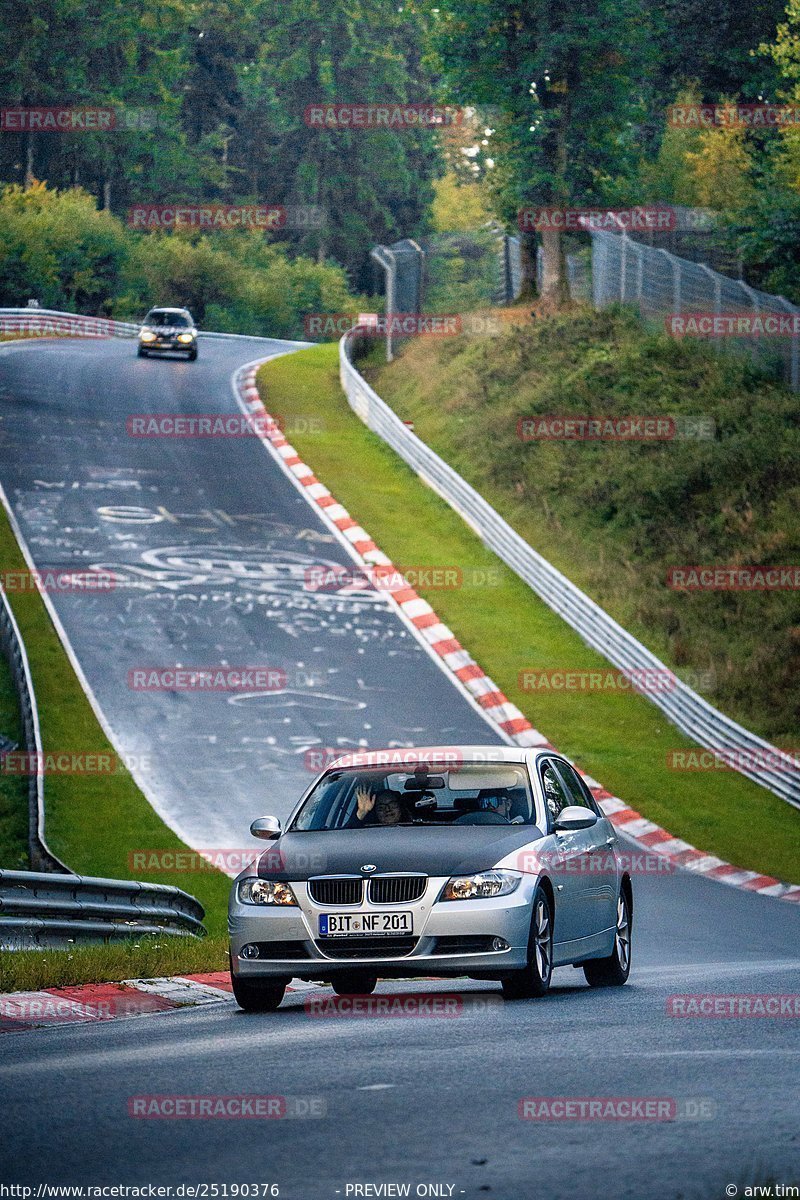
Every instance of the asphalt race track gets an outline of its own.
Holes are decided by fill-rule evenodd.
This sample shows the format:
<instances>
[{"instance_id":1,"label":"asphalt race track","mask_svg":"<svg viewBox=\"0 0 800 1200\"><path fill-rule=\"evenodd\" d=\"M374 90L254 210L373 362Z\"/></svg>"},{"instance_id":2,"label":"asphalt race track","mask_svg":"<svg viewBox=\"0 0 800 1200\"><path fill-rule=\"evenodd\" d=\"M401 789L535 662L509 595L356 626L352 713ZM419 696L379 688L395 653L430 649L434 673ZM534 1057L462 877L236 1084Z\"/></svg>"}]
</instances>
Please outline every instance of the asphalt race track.
<instances>
[{"instance_id":1,"label":"asphalt race track","mask_svg":"<svg viewBox=\"0 0 800 1200\"><path fill-rule=\"evenodd\" d=\"M252 817L269 811L283 818L319 769L319 752L331 748L498 741L491 727L459 693L379 592L369 588L339 593L311 590L314 568L354 566L344 550L254 436L234 438L147 438L128 436L126 419L143 414L241 414L231 391L231 374L240 364L295 348L297 344L257 339L203 340L198 361L136 358L134 342L116 340L12 346L0 352L0 478L38 569L44 572L113 571L115 588L95 593L54 591L50 597L120 750L159 813L195 848L247 847ZM285 674L259 692L138 691L129 686L132 670L174 667L263 667Z\"/></svg>"},{"instance_id":2,"label":"asphalt race track","mask_svg":"<svg viewBox=\"0 0 800 1200\"><path fill-rule=\"evenodd\" d=\"M443 1196L516 1200L723 1198L728 1182L742 1186L755 1177L795 1183L800 1175L800 1041L793 1018L683 1019L666 1015L667 996L678 993L798 993L800 911L791 905L683 874L638 879L633 975L627 987L614 991L591 990L576 969L560 968L545 1000L503 1004L496 986L474 982L382 982L378 992L475 993L494 1004L453 1017L325 1017L306 1015L304 993L290 993L275 1015L245 1015L230 1004L98 1024L2 1035L0 1077L4 1113L0 1167L4 1181L26 1183L277 1183L286 1200L338 1200L349 1183L411 1184L436 1183L454 1187ZM144 1120L128 1116L129 1097L157 1095L278 1095L322 1104L326 1116L275 1120ZM704 1115L667 1122L529 1121L517 1117L521 1098L558 1097L669 1097L680 1111Z\"/></svg>"},{"instance_id":3,"label":"asphalt race track","mask_svg":"<svg viewBox=\"0 0 800 1200\"><path fill-rule=\"evenodd\" d=\"M474 981L381 983L378 992L460 993L465 1008L450 1017L323 1017L305 1011L311 992L289 993L277 1015L244 1015L231 1003L112 1022L6 1034L0 1038L0 1173L8 1184L277 1184L284 1200L391 1195L597 1200L716 1200L754 1181L800 1182L800 1041L792 1017L681 1018L667 1014L671 994L796 994L800 988L800 907L683 873L635 877L634 970L627 988L591 991L572 967L556 971L551 995L541 1001L502 1003L498 986ZM121 748L151 756L147 787L159 791L159 809L198 846L239 845L251 816L285 809L309 778L304 753L339 737L378 744L492 740L491 731L377 597L309 599L298 571L310 562L347 560L257 441L135 440L125 433L125 417L136 412L235 412L228 379L236 364L288 348L278 342L205 342L198 363L135 360L130 343L39 345L0 352L0 477L39 568L112 567L126 582L105 595L54 596L57 611ZM227 696L132 692L125 681L134 666L174 663L265 663L294 673L292 689L236 704ZM298 1115L274 1120L142 1120L128 1115L131 1096L282 1095ZM529 1097L657 1098L671 1102L674 1120L521 1120L518 1103ZM391 1183L410 1191L376 1190Z\"/></svg>"}]
</instances>

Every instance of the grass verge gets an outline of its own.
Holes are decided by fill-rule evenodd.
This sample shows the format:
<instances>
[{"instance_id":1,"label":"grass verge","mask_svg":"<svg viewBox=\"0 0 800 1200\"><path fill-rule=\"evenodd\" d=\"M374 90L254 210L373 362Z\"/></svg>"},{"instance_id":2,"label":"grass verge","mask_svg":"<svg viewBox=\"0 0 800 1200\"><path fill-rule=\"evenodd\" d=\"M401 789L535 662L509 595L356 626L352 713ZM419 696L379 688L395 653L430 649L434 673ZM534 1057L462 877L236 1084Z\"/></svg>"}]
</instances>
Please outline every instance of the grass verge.
<instances>
[{"instance_id":1,"label":"grass verge","mask_svg":"<svg viewBox=\"0 0 800 1200\"><path fill-rule=\"evenodd\" d=\"M218 936L202 940L186 937L152 937L103 945L76 945L65 950L23 950L0 955L0 992L30 991L90 983L114 982L132 978L149 978L225 970L228 965L227 938Z\"/></svg>"},{"instance_id":2,"label":"grass verge","mask_svg":"<svg viewBox=\"0 0 800 1200\"><path fill-rule=\"evenodd\" d=\"M138 850L186 851L185 845L160 819L125 768L120 765L113 774L48 774L45 784L46 816L45 836L53 852L75 872L87 875L144 881L175 886L195 896L204 905L210 938L191 942L158 940L164 951L160 968L155 948L147 948L147 963L135 966L136 944L124 951L126 975L167 974L181 944L200 970L215 970L220 956L214 938L224 932L230 881L219 871L209 868L192 872L146 871L132 870L131 854ZM32 590L12 593L9 598L27 650L38 704L44 751L114 754L66 655L39 593ZM6 784L23 782L0 774L0 867L19 867L19 817L12 817ZM0 507L0 570L18 573L28 570L4 510ZM68 951L75 962L84 962L84 952L102 974L95 978L111 979L123 952L116 944ZM44 953L33 952L45 972L67 970L68 954L58 951ZM86 978L71 977L73 983Z\"/></svg>"},{"instance_id":3,"label":"grass verge","mask_svg":"<svg viewBox=\"0 0 800 1200\"><path fill-rule=\"evenodd\" d=\"M692 747L644 697L620 691L530 693L519 688L519 673L529 667L595 671L608 665L488 550L466 524L352 413L338 383L338 347L326 344L262 366L257 379L267 410L281 417L293 444L318 476L398 566L427 565L457 566L475 584L451 590L419 590L510 699L564 752L633 807L690 843L736 864L794 882L798 879L798 814L775 796L731 771L676 773L665 765L669 750Z\"/></svg>"}]
</instances>

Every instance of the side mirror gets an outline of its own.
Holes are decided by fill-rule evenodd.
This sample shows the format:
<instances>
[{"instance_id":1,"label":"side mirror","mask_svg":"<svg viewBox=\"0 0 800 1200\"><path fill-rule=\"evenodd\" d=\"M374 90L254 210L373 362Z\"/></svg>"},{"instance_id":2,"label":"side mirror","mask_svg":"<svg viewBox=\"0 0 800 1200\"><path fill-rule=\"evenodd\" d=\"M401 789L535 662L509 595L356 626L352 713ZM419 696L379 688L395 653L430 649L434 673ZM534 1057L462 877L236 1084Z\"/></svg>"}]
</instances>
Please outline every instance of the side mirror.
<instances>
[{"instance_id":1,"label":"side mirror","mask_svg":"<svg viewBox=\"0 0 800 1200\"><path fill-rule=\"evenodd\" d=\"M576 805L565 807L555 820L554 827L556 832L570 832L590 828L597 823L598 817L592 810Z\"/></svg>"},{"instance_id":2,"label":"side mirror","mask_svg":"<svg viewBox=\"0 0 800 1200\"><path fill-rule=\"evenodd\" d=\"M275 840L281 836L281 824L279 819L273 816L266 816L253 821L250 827L250 832L253 837L265 840Z\"/></svg>"}]
</instances>

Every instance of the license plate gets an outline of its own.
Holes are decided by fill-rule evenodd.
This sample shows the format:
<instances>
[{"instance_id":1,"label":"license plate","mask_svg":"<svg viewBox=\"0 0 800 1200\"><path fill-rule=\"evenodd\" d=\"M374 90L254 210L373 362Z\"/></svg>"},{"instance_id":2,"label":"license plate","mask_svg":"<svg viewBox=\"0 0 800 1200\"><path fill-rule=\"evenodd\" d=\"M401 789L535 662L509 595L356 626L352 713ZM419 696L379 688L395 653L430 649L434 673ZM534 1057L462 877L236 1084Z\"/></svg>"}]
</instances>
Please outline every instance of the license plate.
<instances>
[{"instance_id":1,"label":"license plate","mask_svg":"<svg viewBox=\"0 0 800 1200\"><path fill-rule=\"evenodd\" d=\"M411 935L413 932L413 912L374 913L320 914L319 919L319 937Z\"/></svg>"}]
</instances>

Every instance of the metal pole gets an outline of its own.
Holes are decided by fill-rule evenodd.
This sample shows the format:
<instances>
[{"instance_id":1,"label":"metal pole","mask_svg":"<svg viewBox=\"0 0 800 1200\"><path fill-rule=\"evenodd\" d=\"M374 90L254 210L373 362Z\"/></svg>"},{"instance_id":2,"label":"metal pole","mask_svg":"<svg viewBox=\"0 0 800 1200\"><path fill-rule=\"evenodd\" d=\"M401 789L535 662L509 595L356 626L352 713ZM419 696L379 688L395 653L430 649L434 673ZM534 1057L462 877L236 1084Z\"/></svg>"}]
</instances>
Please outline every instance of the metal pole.
<instances>
[{"instance_id":1,"label":"metal pole","mask_svg":"<svg viewBox=\"0 0 800 1200\"><path fill-rule=\"evenodd\" d=\"M377 246L369 254L382 268L386 274L385 292L386 302L386 359L390 364L393 360L391 325L391 316L395 309L396 279L396 258L393 252L386 246Z\"/></svg>"}]
</instances>

